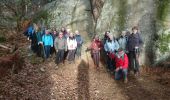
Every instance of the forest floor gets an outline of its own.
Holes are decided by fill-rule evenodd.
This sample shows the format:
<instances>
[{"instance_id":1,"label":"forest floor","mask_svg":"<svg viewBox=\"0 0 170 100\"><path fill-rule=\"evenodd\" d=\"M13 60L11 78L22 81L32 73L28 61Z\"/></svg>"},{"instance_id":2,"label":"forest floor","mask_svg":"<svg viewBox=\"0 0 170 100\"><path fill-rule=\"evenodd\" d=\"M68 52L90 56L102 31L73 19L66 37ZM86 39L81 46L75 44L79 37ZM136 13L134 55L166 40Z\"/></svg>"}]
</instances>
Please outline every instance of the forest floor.
<instances>
[{"instance_id":1,"label":"forest floor","mask_svg":"<svg viewBox=\"0 0 170 100\"><path fill-rule=\"evenodd\" d=\"M81 59L76 59L75 64L68 64L66 61L65 65L60 65L58 69L55 69L56 64L54 63L55 56L50 57L47 61L43 62L43 60L35 55L31 53L28 47L29 43L25 41L25 44L23 41L19 49L23 52L24 58L24 65L20 71L16 74L11 73L9 72L0 78L0 100L169 100L170 96L170 69L166 68L142 68L141 76L137 78L131 73L128 75L129 80L127 84L123 83L123 80L117 81L114 80L113 76L108 73L106 69L105 64L100 63L100 68L98 69L95 68L89 52L84 52Z\"/></svg>"}]
</instances>

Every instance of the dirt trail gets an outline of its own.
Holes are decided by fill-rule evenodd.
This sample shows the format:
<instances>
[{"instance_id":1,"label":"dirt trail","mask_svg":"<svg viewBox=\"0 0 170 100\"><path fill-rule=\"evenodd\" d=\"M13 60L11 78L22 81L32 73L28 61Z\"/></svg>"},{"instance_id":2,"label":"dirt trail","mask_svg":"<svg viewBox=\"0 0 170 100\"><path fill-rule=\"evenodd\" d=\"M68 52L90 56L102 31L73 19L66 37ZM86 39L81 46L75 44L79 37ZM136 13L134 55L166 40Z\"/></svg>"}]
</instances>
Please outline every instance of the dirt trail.
<instances>
[{"instance_id":1,"label":"dirt trail","mask_svg":"<svg viewBox=\"0 0 170 100\"><path fill-rule=\"evenodd\" d=\"M21 100L25 99L30 100L169 100L170 96L170 90L168 86L160 84L151 79L150 76L144 75L137 79L131 75L129 77L129 82L125 85L122 80L118 81L115 81L110 74L109 75L105 68L101 63L99 70L95 69L89 52L83 54L82 59L76 60L75 64L67 64L67 62L64 66L60 66L56 71L54 67L56 66L54 62L54 58L50 58L47 62L40 62L34 65L30 64L31 59L36 59L34 60L41 59L34 56L30 59L26 58L27 63L21 71L20 73L12 75L10 74L0 79L0 99L11 100L16 99ZM39 69L44 68L45 70L44 72Z\"/></svg>"}]
</instances>

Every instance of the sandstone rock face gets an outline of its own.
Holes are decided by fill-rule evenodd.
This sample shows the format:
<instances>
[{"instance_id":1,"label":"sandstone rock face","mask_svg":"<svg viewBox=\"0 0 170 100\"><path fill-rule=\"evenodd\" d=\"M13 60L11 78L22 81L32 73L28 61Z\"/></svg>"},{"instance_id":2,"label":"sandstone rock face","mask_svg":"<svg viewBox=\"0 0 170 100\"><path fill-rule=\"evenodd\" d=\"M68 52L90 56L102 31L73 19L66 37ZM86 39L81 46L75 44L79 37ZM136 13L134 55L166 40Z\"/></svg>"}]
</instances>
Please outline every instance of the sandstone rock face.
<instances>
[{"instance_id":1,"label":"sandstone rock face","mask_svg":"<svg viewBox=\"0 0 170 100\"><path fill-rule=\"evenodd\" d=\"M163 39L161 39L160 34L170 34L169 29L170 31L170 1L168 0L56 0L44 7L44 10L47 10L50 14L51 15L48 20L48 23L50 27L55 27L60 28L64 26L65 27L70 28L73 32L77 29L80 30L80 31L85 38L90 37L94 34L90 34L90 33L94 33L98 34L102 37L105 31L110 30L116 37L119 36L120 32L123 30L127 30L131 31L132 26L139 26L141 35L143 39L144 43L142 53L141 51L140 63L149 65L152 64L159 59L161 54L163 58L163 56L169 54L167 47L165 52L163 53L161 52L162 48L165 49L160 45L163 45ZM169 43L169 40L165 41ZM164 12L165 13L160 13L160 12Z\"/></svg>"},{"instance_id":2,"label":"sandstone rock face","mask_svg":"<svg viewBox=\"0 0 170 100\"><path fill-rule=\"evenodd\" d=\"M97 25L95 31L100 34L104 34L105 31L110 30L115 36L119 36L119 35L122 30L127 30L131 31L132 26L139 26L140 32L144 42L143 48L144 48L141 53L140 61L141 64L145 64L148 65L152 64L157 60L161 58L160 55L163 57L169 53L167 50L164 54L160 52L161 46L158 46L160 39L159 41L160 35L159 37L160 32L158 31L162 30L161 34L168 30L170 27L168 23L170 23L169 19L170 15L169 16L170 8L170 1L166 0L161 1L157 0L106 0L102 9L101 15L99 17L97 21ZM165 11L165 13L161 13L163 17L165 18L159 19L158 20L159 12L160 12L164 11L159 9L163 9L164 6L166 6ZM165 33L170 34L169 31ZM167 14L165 15L162 14ZM168 42L170 41L165 41Z\"/></svg>"},{"instance_id":3,"label":"sandstone rock face","mask_svg":"<svg viewBox=\"0 0 170 100\"><path fill-rule=\"evenodd\" d=\"M79 30L80 32L85 34L93 32L94 28L93 27L93 19L91 11L91 5L90 0L57 0L53 2L46 5L44 9L48 11L50 15L49 20L48 18L48 23L50 27L55 27L59 29L62 27L70 28L73 33L75 30ZM86 34L85 36L87 36Z\"/></svg>"}]
</instances>

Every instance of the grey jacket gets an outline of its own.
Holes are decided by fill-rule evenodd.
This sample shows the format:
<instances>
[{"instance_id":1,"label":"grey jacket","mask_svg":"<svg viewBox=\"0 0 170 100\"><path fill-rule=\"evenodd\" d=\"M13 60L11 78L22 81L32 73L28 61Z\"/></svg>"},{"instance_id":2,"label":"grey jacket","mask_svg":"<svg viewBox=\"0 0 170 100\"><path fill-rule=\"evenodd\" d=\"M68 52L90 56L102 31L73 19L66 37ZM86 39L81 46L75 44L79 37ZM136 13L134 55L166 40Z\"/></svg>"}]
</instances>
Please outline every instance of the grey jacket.
<instances>
[{"instance_id":1,"label":"grey jacket","mask_svg":"<svg viewBox=\"0 0 170 100\"><path fill-rule=\"evenodd\" d=\"M55 50L67 50L67 42L65 38L63 36L62 38L56 37L54 43Z\"/></svg>"}]
</instances>

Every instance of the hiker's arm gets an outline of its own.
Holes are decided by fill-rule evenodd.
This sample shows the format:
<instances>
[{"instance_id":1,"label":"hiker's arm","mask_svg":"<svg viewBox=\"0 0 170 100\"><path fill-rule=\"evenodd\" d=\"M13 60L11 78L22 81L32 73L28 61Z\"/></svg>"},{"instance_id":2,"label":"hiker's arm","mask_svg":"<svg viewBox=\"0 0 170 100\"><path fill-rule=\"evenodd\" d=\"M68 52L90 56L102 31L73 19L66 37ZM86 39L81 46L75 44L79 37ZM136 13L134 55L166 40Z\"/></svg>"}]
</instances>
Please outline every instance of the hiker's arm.
<instances>
[{"instance_id":1,"label":"hiker's arm","mask_svg":"<svg viewBox=\"0 0 170 100\"><path fill-rule=\"evenodd\" d=\"M129 67L128 66L128 58L126 54L124 56L124 63L122 67L125 68Z\"/></svg>"},{"instance_id":2,"label":"hiker's arm","mask_svg":"<svg viewBox=\"0 0 170 100\"><path fill-rule=\"evenodd\" d=\"M67 51L67 46L68 48L67 42L66 38L65 40L64 38L64 43L65 51Z\"/></svg>"},{"instance_id":3,"label":"hiker's arm","mask_svg":"<svg viewBox=\"0 0 170 100\"><path fill-rule=\"evenodd\" d=\"M57 38L55 38L54 45L56 51L57 53L58 49Z\"/></svg>"},{"instance_id":4,"label":"hiker's arm","mask_svg":"<svg viewBox=\"0 0 170 100\"><path fill-rule=\"evenodd\" d=\"M117 41L117 39L115 43L116 45L115 44L116 48L115 48L118 52L119 46L119 45Z\"/></svg>"},{"instance_id":5,"label":"hiker's arm","mask_svg":"<svg viewBox=\"0 0 170 100\"><path fill-rule=\"evenodd\" d=\"M51 36L49 37L51 37L50 42L51 42L51 46L52 48L54 43L53 42L53 37Z\"/></svg>"}]
</instances>

